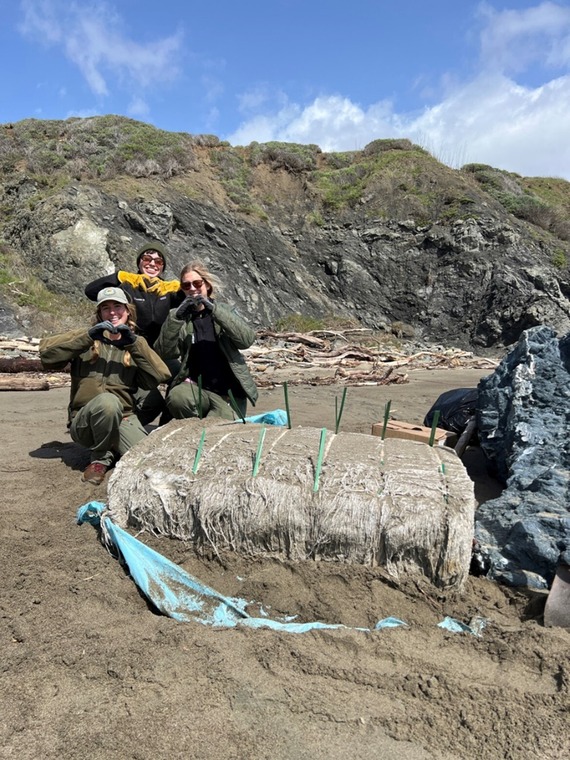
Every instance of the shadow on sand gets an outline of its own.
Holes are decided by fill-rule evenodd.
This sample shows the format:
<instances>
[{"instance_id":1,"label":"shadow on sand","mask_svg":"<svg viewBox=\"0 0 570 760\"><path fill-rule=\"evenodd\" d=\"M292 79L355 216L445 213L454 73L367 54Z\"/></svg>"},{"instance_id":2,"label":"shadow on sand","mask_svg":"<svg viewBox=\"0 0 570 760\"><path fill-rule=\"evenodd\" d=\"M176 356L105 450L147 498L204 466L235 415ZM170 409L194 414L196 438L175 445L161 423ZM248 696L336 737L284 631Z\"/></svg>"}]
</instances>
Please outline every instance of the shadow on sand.
<instances>
[{"instance_id":1,"label":"shadow on sand","mask_svg":"<svg viewBox=\"0 0 570 760\"><path fill-rule=\"evenodd\" d=\"M60 459L65 465L74 470L82 471L89 465L90 459L90 451L73 442L52 441L43 444L37 449L30 451L29 455L35 458L46 459Z\"/></svg>"}]
</instances>

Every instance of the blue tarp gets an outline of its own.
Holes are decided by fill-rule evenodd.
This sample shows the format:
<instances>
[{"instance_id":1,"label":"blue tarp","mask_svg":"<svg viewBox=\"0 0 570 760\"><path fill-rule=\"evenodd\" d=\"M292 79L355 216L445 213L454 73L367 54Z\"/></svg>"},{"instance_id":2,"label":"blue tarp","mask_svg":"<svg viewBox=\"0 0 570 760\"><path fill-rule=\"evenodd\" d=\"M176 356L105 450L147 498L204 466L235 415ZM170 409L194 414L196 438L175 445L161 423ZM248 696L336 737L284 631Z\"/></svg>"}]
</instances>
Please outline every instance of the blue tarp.
<instances>
[{"instance_id":1,"label":"blue tarp","mask_svg":"<svg viewBox=\"0 0 570 760\"><path fill-rule=\"evenodd\" d=\"M279 409L251 416L245 418L245 422L256 423L261 423L269 425L282 426L286 426L288 423L286 411ZM241 422L241 420L236 420L236 422Z\"/></svg>"},{"instance_id":2,"label":"blue tarp","mask_svg":"<svg viewBox=\"0 0 570 760\"><path fill-rule=\"evenodd\" d=\"M476 636L481 636L482 631L486 625L487 621L480 617L476 617L471 620L469 625L463 623L451 617L447 616L437 626L451 632L457 633L466 632Z\"/></svg>"},{"instance_id":3,"label":"blue tarp","mask_svg":"<svg viewBox=\"0 0 570 760\"><path fill-rule=\"evenodd\" d=\"M162 613L176 620L186 622L192 621L219 627L233 627L240 625L256 628L268 628L278 631L293 633L302 633L313 630L332 629L349 629L341 624L328 624L317 621L304 623L250 616L245 609L252 603L240 598L227 597L202 583L179 566L146 545L115 524L105 513L106 505L100 502L92 501L80 507L77 513L77 521L80 525L86 522L101 528L102 540L111 552L116 552L126 565L133 580L151 603ZM476 633L472 628L447 617L439 626L452 631L466 631L479 635L485 621ZM407 626L406 622L394 617L388 617L376 622L375 630ZM358 631L371 632L366 628L349 628Z\"/></svg>"},{"instance_id":4,"label":"blue tarp","mask_svg":"<svg viewBox=\"0 0 570 760\"><path fill-rule=\"evenodd\" d=\"M233 627L238 624L256 628L263 627L300 634L310 630L344 628L345 626L316 622L304 623L284 622L267 618L250 617L245 610L248 602L242 599L223 596L199 581L180 567L132 536L103 514L105 507L103 503L93 501L79 508L76 519L79 524L86 522L101 526L104 541L108 548L116 550L127 565L131 576L142 592L162 613L179 621L193 621L215 626Z\"/></svg>"}]
</instances>

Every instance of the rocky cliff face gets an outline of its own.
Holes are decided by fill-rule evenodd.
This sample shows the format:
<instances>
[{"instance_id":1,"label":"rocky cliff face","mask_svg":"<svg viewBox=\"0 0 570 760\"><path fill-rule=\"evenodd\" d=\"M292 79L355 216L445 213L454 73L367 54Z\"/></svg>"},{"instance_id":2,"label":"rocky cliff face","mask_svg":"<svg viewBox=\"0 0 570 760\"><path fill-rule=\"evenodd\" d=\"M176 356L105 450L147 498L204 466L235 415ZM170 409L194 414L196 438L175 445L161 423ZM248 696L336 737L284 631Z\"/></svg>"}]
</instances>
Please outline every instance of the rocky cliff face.
<instances>
[{"instance_id":1,"label":"rocky cliff face","mask_svg":"<svg viewBox=\"0 0 570 760\"><path fill-rule=\"evenodd\" d=\"M224 285L223 297L238 308L257 327L267 326L292 313L317 317L333 316L353 318L365 326L414 334L420 339L484 351L514 343L525 328L545 323L561 334L570 331L570 279L565 259L567 243L510 215L469 179L438 164L439 177L447 173L460 189L466 212L437 213L441 208L411 216L420 207L400 202L397 215L388 216L385 210L401 190L392 184L392 198L382 196L391 189L370 184L357 202L332 211L316 191L315 169L302 170L277 165L263 166L249 192L258 202L257 213L247 213L226 195L206 157L186 172L190 178L132 178L118 176L104 183L89 177L61 179L46 190L46 181L13 166L1 176L2 236L10 251L54 293L81 300L85 283L117 268L133 269L135 249L151 237L164 241L169 252L168 271L175 277L186 262L201 258L218 274ZM12 316L8 289L3 323L8 325Z\"/></svg>"},{"instance_id":2,"label":"rocky cliff face","mask_svg":"<svg viewBox=\"0 0 570 760\"><path fill-rule=\"evenodd\" d=\"M476 536L492 559L492 576L512 585L546 588L551 585L558 565L570 566L570 513L568 508L570 492L570 448L568 441L570 382L570 333L559 340L548 327L539 327L524 332L516 345L504 358L495 372L480 381L478 389L478 431L482 448L506 486L500 497L481 504L477 513Z\"/></svg>"}]
</instances>

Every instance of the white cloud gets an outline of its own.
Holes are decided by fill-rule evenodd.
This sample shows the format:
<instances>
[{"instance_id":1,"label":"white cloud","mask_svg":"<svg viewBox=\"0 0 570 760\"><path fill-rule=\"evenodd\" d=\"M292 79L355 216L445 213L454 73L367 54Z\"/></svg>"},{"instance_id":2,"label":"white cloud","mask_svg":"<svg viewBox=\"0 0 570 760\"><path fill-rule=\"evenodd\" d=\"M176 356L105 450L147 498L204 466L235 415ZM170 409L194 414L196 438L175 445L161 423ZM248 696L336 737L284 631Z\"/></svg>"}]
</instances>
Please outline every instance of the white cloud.
<instances>
[{"instance_id":1,"label":"white cloud","mask_svg":"<svg viewBox=\"0 0 570 760\"><path fill-rule=\"evenodd\" d=\"M422 142L432 152L443 160L455 151L466 162L481 162L526 175L563 176L570 179L570 146L567 139L570 129L570 77L563 77L536 88L524 88L503 76L482 76L457 93L406 125L407 136Z\"/></svg>"},{"instance_id":2,"label":"white cloud","mask_svg":"<svg viewBox=\"0 0 570 760\"><path fill-rule=\"evenodd\" d=\"M45 44L60 46L69 60L78 67L93 92L99 96L106 96L110 89L109 82L123 84L130 87L134 84L142 88L147 88L173 79L179 74L175 56L181 48L182 37L180 33L143 45L134 41L123 31L119 18L107 3L87 4L64 3L59 0L43 0L39 2L23 0L24 21L20 27L22 33Z\"/></svg>"},{"instance_id":3,"label":"white cloud","mask_svg":"<svg viewBox=\"0 0 570 760\"><path fill-rule=\"evenodd\" d=\"M23 0L21 5L24 16L24 20L19 27L20 32L25 35L32 34L42 40L46 44L55 44L60 42L62 38L62 27L60 22L57 18L56 9L49 0L42 0L38 3L33 0Z\"/></svg>"},{"instance_id":4,"label":"white cloud","mask_svg":"<svg viewBox=\"0 0 570 760\"><path fill-rule=\"evenodd\" d=\"M255 110L259 108L272 100L267 86L263 85L259 85L238 95L238 111L245 113Z\"/></svg>"},{"instance_id":5,"label":"white cloud","mask_svg":"<svg viewBox=\"0 0 570 760\"><path fill-rule=\"evenodd\" d=\"M360 149L376 138L405 137L425 147L442 161L456 167L468 162L480 162L529 176L561 176L570 179L570 76L566 73L570 62L570 9L550 2L545 2L524 11L495 12L489 5L481 6L485 23L481 35L481 49L485 65L471 81L462 83L448 76L444 98L437 104L415 114L396 113L390 101L383 101L364 107L338 95L322 96L307 104L288 103L271 111L254 114L226 138L234 145L275 140L302 143L316 143L326 152ZM521 70L538 60L545 68L554 64L565 69L557 78L544 77L540 86L524 86L507 75L507 71Z\"/></svg>"},{"instance_id":6,"label":"white cloud","mask_svg":"<svg viewBox=\"0 0 570 760\"><path fill-rule=\"evenodd\" d=\"M201 83L205 93L205 98L208 103L213 103L221 97L224 91L224 85L217 77L210 75L205 75L201 77Z\"/></svg>"},{"instance_id":7,"label":"white cloud","mask_svg":"<svg viewBox=\"0 0 570 760\"><path fill-rule=\"evenodd\" d=\"M215 134L216 126L218 123L220 116L220 112L218 108L214 105L209 108L205 116L204 127L203 133L210 133Z\"/></svg>"},{"instance_id":8,"label":"white cloud","mask_svg":"<svg viewBox=\"0 0 570 760\"><path fill-rule=\"evenodd\" d=\"M143 98L134 96L131 100L128 106L127 112L131 117L135 118L146 117L149 113L150 110L147 102Z\"/></svg>"},{"instance_id":9,"label":"white cloud","mask_svg":"<svg viewBox=\"0 0 570 760\"><path fill-rule=\"evenodd\" d=\"M233 145L276 140L285 142L316 143L326 152L361 149L375 138L406 137L425 147L439 159L455 167L468 162L481 162L530 176L538 175L570 177L570 144L566 136L570 133L570 77L562 77L535 89L522 87L505 77L483 75L437 105L416 116L397 115L388 103L383 102L364 109L347 99L336 96L322 97L302 109L292 104L273 115L260 115L245 123L228 139Z\"/></svg>"},{"instance_id":10,"label":"white cloud","mask_svg":"<svg viewBox=\"0 0 570 760\"><path fill-rule=\"evenodd\" d=\"M264 142L272 140L302 143L317 143L324 151L345 150L352 150L363 147L366 143L378 136L391 136L396 134L398 118L392 113L389 104L384 102L376 104L365 110L348 99L336 95L319 97L304 108L289 102L272 115L258 115L241 125L239 129L227 138L233 144L247 144L254 140Z\"/></svg>"},{"instance_id":11,"label":"white cloud","mask_svg":"<svg viewBox=\"0 0 570 760\"><path fill-rule=\"evenodd\" d=\"M93 109L83 109L79 110L72 110L67 112L66 118L89 118L101 115L100 111Z\"/></svg>"},{"instance_id":12,"label":"white cloud","mask_svg":"<svg viewBox=\"0 0 570 760\"><path fill-rule=\"evenodd\" d=\"M481 35L481 56L483 64L488 70L504 72L523 72L533 63L551 67L567 67L570 62L570 8L550 2L544 2L536 6L523 10L507 10L498 12L486 3L481 5L481 14L486 23Z\"/></svg>"}]
</instances>

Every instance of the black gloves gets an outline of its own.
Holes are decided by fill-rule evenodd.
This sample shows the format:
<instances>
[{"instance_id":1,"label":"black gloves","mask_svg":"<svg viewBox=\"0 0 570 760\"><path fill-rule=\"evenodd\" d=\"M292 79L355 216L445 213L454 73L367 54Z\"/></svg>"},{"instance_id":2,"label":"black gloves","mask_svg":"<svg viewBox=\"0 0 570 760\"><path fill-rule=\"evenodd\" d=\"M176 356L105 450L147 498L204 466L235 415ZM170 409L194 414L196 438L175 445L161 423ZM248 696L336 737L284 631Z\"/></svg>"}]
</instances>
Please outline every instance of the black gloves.
<instances>
[{"instance_id":1,"label":"black gloves","mask_svg":"<svg viewBox=\"0 0 570 760\"><path fill-rule=\"evenodd\" d=\"M88 330L89 337L93 340L99 340L103 339L103 332L106 330L110 332L115 332L115 328L111 322L107 320L96 324Z\"/></svg>"},{"instance_id":2,"label":"black gloves","mask_svg":"<svg viewBox=\"0 0 570 760\"><path fill-rule=\"evenodd\" d=\"M192 295L185 298L185 299L175 312L175 317L180 320L188 320L192 311L195 311L195 299Z\"/></svg>"},{"instance_id":3,"label":"black gloves","mask_svg":"<svg viewBox=\"0 0 570 760\"><path fill-rule=\"evenodd\" d=\"M175 313L175 317L180 320L188 321L192 314L201 310L199 306L203 306L206 311L213 311L214 305L210 300L201 294L198 294L194 296L187 296L183 302L178 308Z\"/></svg>"},{"instance_id":4,"label":"black gloves","mask_svg":"<svg viewBox=\"0 0 570 760\"><path fill-rule=\"evenodd\" d=\"M136 334L133 332L127 324L120 324L115 327L115 332L117 332L121 335L121 339L118 341L116 341L116 345L120 347L130 346L130 345L134 344L137 338Z\"/></svg>"},{"instance_id":5,"label":"black gloves","mask_svg":"<svg viewBox=\"0 0 570 760\"><path fill-rule=\"evenodd\" d=\"M131 345L135 342L137 337L127 324L114 325L108 320L96 324L87 331L92 340L105 340L103 333L106 331L116 334L120 334L120 340L112 341L111 340L105 341L115 345L118 347L125 347Z\"/></svg>"},{"instance_id":6,"label":"black gloves","mask_svg":"<svg viewBox=\"0 0 570 760\"><path fill-rule=\"evenodd\" d=\"M197 306L203 305L206 311L212 312L214 308L214 304L206 297L200 294L194 297L194 299Z\"/></svg>"}]
</instances>

